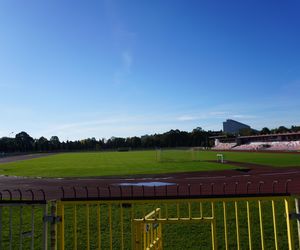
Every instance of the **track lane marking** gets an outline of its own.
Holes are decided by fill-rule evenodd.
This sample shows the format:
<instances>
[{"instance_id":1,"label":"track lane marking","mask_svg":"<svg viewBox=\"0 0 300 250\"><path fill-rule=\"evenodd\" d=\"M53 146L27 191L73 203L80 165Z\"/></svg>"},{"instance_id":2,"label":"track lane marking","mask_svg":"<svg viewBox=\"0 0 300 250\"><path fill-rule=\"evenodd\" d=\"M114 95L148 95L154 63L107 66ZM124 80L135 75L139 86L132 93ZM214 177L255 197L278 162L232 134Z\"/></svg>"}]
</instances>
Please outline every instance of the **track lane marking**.
<instances>
[{"instance_id":1,"label":"track lane marking","mask_svg":"<svg viewBox=\"0 0 300 250\"><path fill-rule=\"evenodd\" d=\"M261 176L266 176L277 175L281 175L296 174L300 174L300 171L294 171L292 172L284 172L272 173L258 174Z\"/></svg>"},{"instance_id":2,"label":"track lane marking","mask_svg":"<svg viewBox=\"0 0 300 250\"><path fill-rule=\"evenodd\" d=\"M222 178L226 178L226 176L209 176L211 177L205 176L207 177L188 177L184 179L207 179Z\"/></svg>"}]
</instances>

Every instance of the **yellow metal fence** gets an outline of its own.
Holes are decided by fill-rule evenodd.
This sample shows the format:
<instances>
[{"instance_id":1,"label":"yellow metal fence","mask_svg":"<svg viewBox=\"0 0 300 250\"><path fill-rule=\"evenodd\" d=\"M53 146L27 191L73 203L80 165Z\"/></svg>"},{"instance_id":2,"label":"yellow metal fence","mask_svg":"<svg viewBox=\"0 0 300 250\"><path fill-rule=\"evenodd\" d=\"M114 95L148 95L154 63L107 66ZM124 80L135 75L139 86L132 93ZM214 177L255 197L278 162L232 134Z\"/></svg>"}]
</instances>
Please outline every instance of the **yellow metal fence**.
<instances>
[{"instance_id":1,"label":"yellow metal fence","mask_svg":"<svg viewBox=\"0 0 300 250\"><path fill-rule=\"evenodd\" d=\"M174 198L164 199L145 199L115 200L111 199L103 200L91 199L81 200L63 199L56 202L56 214L61 221L57 225L57 240L55 244L58 249L177 249L298 249L298 242L293 240L297 232L296 220L291 219L295 213L294 198L286 195L268 196L249 196L223 197L203 197L178 199Z\"/></svg>"}]
</instances>

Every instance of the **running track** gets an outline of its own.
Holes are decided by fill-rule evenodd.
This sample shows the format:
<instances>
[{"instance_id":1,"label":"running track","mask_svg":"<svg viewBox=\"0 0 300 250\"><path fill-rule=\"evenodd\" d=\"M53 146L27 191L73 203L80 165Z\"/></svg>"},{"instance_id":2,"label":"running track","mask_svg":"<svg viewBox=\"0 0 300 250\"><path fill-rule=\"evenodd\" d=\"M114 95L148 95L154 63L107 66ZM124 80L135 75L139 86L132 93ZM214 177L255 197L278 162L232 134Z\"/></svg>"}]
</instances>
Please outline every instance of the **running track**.
<instances>
[{"instance_id":1,"label":"running track","mask_svg":"<svg viewBox=\"0 0 300 250\"><path fill-rule=\"evenodd\" d=\"M248 171L236 170L230 170L203 172L190 172L184 173L137 176L129 178L122 177L88 178L53 178L49 179L39 178L31 178L8 176L0 176L0 190L2 197L9 198L11 192L13 198L19 198L21 192L23 198L28 198L43 199L43 191L47 200L52 199L59 199L63 197L70 198L88 198L97 197L104 198L111 197L116 198L121 196L130 198L133 197L164 197L204 195L215 195L250 194L283 193L300 194L300 167L273 168L260 165L232 162L229 163L238 167L242 166L248 168ZM147 186L149 182L163 182L170 185L158 186L158 183L153 186ZM126 183L126 186L120 186L119 183ZM141 186L135 186L136 183L142 183Z\"/></svg>"}]
</instances>

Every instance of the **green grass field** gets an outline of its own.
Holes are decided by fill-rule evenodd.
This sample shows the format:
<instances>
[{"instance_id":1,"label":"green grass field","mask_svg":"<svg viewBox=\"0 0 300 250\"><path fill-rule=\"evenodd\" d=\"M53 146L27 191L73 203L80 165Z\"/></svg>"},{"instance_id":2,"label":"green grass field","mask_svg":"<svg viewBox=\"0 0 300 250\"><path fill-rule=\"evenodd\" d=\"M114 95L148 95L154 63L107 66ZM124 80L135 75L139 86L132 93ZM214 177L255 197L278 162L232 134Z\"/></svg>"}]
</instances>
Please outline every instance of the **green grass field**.
<instances>
[{"instance_id":1,"label":"green grass field","mask_svg":"<svg viewBox=\"0 0 300 250\"><path fill-rule=\"evenodd\" d=\"M203 151L191 152L188 150L171 150L161 151L159 158L157 151L150 151L110 152L76 153L64 153L46 157L3 164L0 164L0 174L21 176L62 177L78 177L101 176L120 176L124 175L129 176L141 174L149 174L174 173L192 171L223 170L226 169L234 169L238 168L229 164L221 164L207 161L216 160L216 154L219 152L209 151ZM259 164L277 167L300 166L300 154L268 153L224 152L225 160Z\"/></svg>"},{"instance_id":2,"label":"green grass field","mask_svg":"<svg viewBox=\"0 0 300 250\"><path fill-rule=\"evenodd\" d=\"M110 152L80 153L68 153L4 164L0 164L0 173L9 175L54 177L89 176L113 176L143 174L154 174L161 173L231 169L236 167L229 164L221 164L208 161L216 160L217 152L205 151L192 152L185 150L169 150L160 152L154 151ZM163 235L164 249L192 249L196 246L201 246L201 249L211 249L211 233L209 224L201 222L193 224L170 224L164 226ZM300 154L290 154L223 152L225 160L261 164L267 166L277 167L300 166ZM265 249L274 249L274 239L271 202L263 202L262 209L264 225ZM86 217L86 204L77 206L77 226L78 249L86 249L87 232ZM258 205L256 201L250 201L251 217L251 229L253 249L261 249ZM276 206L277 227L278 231L279 249L287 249L287 235L285 222L284 205L281 201ZM135 205L135 218L143 217L147 213L158 207L162 208L163 216L175 216L177 204L170 204L167 209L165 204L153 204L151 202L143 207ZM238 212L241 249L248 249L248 232L245 202L239 202ZM227 224L229 249L237 249L236 240L236 224L233 202L229 202L227 208ZM73 228L74 207L66 205L65 218L66 249L73 249L74 239ZM112 205L112 211L113 243L114 249L120 249L121 240L120 229L120 205ZM223 204L217 201L215 209L217 227L216 234L219 249L225 249L224 240ZM109 234L108 205L104 203L101 207L101 223L102 249L109 249ZM97 249L97 209L96 205L91 205L89 214L91 238L90 239L91 249ZM131 223L132 207L124 207L124 249L130 249L131 241ZM3 207L2 213L3 237L3 247L7 250L9 242L9 208ZM13 207L13 249L17 248L19 243L19 208ZM35 237L35 249L40 249L42 228L41 209L36 208ZM31 219L31 205L23 209L24 216L23 221L24 226L23 231L30 231ZM200 202L192 202L191 207L193 214L198 214L200 209ZM209 216L211 210L209 202L203 205L203 216ZM187 216L187 204L180 206L180 216ZM30 238L26 237L24 241L24 249L30 248ZM296 231L295 220L293 222Z\"/></svg>"}]
</instances>

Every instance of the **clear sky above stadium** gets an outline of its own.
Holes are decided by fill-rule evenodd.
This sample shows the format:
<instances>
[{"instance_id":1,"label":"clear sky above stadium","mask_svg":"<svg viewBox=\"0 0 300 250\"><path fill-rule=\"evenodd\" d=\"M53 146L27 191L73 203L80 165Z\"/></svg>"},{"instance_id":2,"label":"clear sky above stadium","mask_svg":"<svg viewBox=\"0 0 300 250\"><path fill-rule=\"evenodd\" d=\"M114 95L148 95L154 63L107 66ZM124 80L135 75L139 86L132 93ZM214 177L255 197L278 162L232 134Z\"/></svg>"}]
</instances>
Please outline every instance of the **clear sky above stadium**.
<instances>
[{"instance_id":1,"label":"clear sky above stadium","mask_svg":"<svg viewBox=\"0 0 300 250\"><path fill-rule=\"evenodd\" d=\"M60 0L42 1L0 0L0 137L25 130L34 137L57 135L62 139L80 139L89 137L132 136L166 131L172 129L191 130L199 125L205 129L221 129L223 120L230 118L246 123L257 129L267 126L271 128L281 125L300 125L300 1L182 1L175 0L165 1L125 1L121 0L93 1L64 1Z\"/></svg>"}]
</instances>

